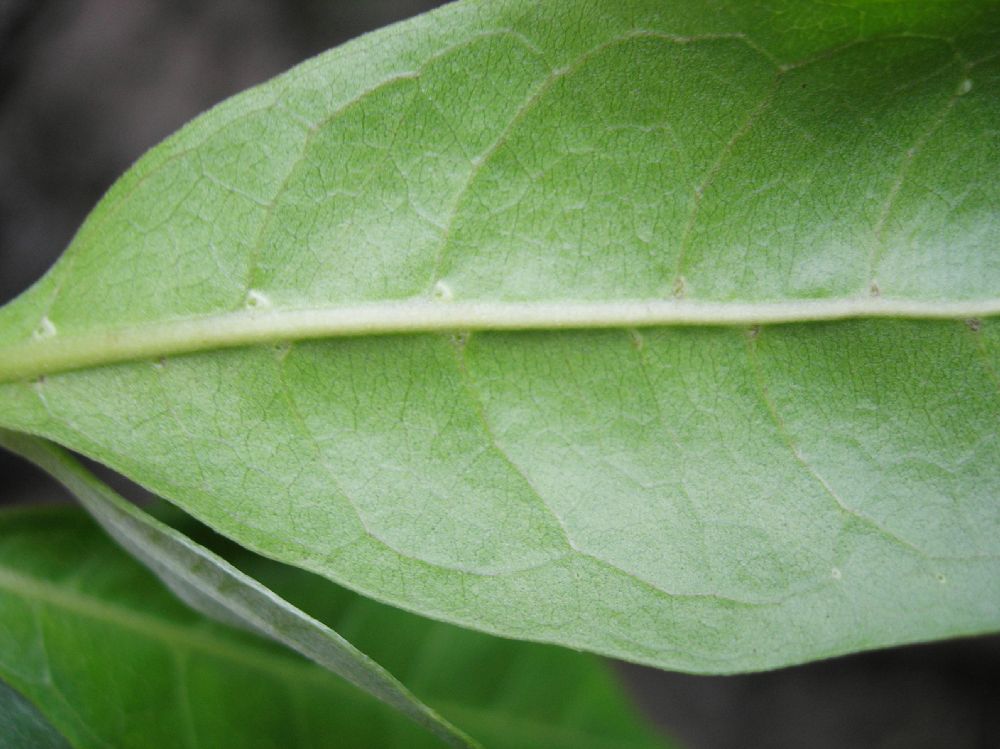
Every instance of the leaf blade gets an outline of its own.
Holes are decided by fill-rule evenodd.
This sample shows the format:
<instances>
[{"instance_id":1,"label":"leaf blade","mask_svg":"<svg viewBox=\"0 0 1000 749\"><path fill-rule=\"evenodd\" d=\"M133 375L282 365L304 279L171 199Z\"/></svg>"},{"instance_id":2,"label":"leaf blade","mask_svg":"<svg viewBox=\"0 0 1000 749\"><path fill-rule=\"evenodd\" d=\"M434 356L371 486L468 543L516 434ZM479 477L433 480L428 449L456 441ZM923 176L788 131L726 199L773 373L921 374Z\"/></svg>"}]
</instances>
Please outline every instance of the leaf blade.
<instances>
[{"instance_id":1,"label":"leaf blade","mask_svg":"<svg viewBox=\"0 0 1000 749\"><path fill-rule=\"evenodd\" d=\"M996 629L997 528L996 317L963 322L922 318L995 311L1000 292L995 201L1000 63L993 52L1000 23L996 2L946 9L873 7L861 34L849 9L803 6L783 17L760 5L722 14L704 5L635 2L591 4L570 24L561 9L524 2L459 4L323 57L206 115L139 164L96 211L62 264L0 318L7 373L39 372L31 357L79 342L66 361L44 363L44 380L0 385L3 424L57 440L120 470L251 548L319 572L382 600L491 632L562 643L666 667L711 671L765 668L868 647ZM589 330L553 332L566 309L620 308L654 299L664 317L576 317ZM502 315L473 316L477 304L492 309L543 310L535 332L501 334ZM473 334L365 335L305 342L300 335L424 329L485 327ZM93 347L94 365L133 354L153 359L58 374ZM281 325L316 308L347 322ZM603 323L681 322L637 330L594 331ZM177 332L176 347L148 335L153 324ZM100 349L123 331L128 345L104 359ZM987 407L982 413L961 400L954 382ZM226 333L225 322L247 320L261 327ZM796 357L828 362L831 372L796 364ZM822 323L846 310L865 319ZM880 310L920 320L872 319Z\"/></svg>"},{"instance_id":2,"label":"leaf blade","mask_svg":"<svg viewBox=\"0 0 1000 749\"><path fill-rule=\"evenodd\" d=\"M149 572L113 545L83 513L69 508L5 511L0 518L0 585L3 652L0 669L74 745L79 747L212 746L234 741L250 747L325 746L333 734L344 747L442 745L429 734L320 669L259 639L215 624L178 603ZM510 674L507 663L533 663L531 680L562 696L562 710L539 716L541 733L551 732L555 746L572 746L578 738L598 746L654 747L663 745L638 720L602 664L588 656L495 640L407 616L337 590L318 580L259 559L249 561L272 581L291 588L299 601L319 603L334 618L352 609L366 630L365 645L377 651L392 645L383 636L404 629L408 651L398 663L422 656L425 641L435 639L468 666L490 656L500 675ZM464 686L447 682L427 684L441 710L489 738L491 746L518 748L533 729L531 708L521 713L504 700L517 691L500 685L495 695L471 694ZM590 720L578 708L592 700L605 705L604 715ZM510 725L512 737L506 738L503 725Z\"/></svg>"},{"instance_id":3,"label":"leaf blade","mask_svg":"<svg viewBox=\"0 0 1000 749\"><path fill-rule=\"evenodd\" d=\"M70 746L52 725L22 696L5 683L0 680L0 729L4 737L4 746L10 749L69 749Z\"/></svg>"},{"instance_id":4,"label":"leaf blade","mask_svg":"<svg viewBox=\"0 0 1000 749\"><path fill-rule=\"evenodd\" d=\"M223 623L241 627L278 642L349 681L430 731L449 746L474 747L478 744L425 705L388 672L332 630L284 600L207 549L126 502L63 451L49 443L0 429L0 444L31 461L65 485L109 535L151 571L180 598L200 612Z\"/></svg>"}]
</instances>

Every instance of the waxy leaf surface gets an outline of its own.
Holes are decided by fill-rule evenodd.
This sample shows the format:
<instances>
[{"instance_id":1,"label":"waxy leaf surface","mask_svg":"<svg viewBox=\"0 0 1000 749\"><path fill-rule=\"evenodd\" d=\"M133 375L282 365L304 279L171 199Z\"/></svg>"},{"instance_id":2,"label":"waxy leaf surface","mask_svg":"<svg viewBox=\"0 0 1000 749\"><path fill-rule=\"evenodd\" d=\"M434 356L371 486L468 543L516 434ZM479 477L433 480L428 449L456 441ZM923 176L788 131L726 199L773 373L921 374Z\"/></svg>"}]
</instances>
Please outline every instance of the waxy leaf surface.
<instances>
[{"instance_id":1,"label":"waxy leaf surface","mask_svg":"<svg viewBox=\"0 0 1000 749\"><path fill-rule=\"evenodd\" d=\"M0 677L19 691L35 710L77 749L175 747L190 749L236 746L255 749L341 746L347 749L441 747L445 744L332 674L261 639L212 622L181 604L154 576L118 548L80 510L61 508L0 513ZM374 655L387 661L444 713L496 749L527 749L541 745L562 749L654 749L664 746L636 715L607 667L597 657L545 646L501 640L416 617L359 597L316 577L259 559L244 559L251 569L338 629L342 629ZM468 681L467 667L481 677ZM0 691L0 721L5 703Z\"/></svg>"},{"instance_id":2,"label":"waxy leaf surface","mask_svg":"<svg viewBox=\"0 0 1000 749\"><path fill-rule=\"evenodd\" d=\"M416 698L388 672L318 620L295 607L199 543L135 507L55 445L44 440L0 429L0 445L35 463L62 483L110 536L160 578L167 587L196 610L222 623L236 626L275 640L350 681L437 735L444 742L459 749L475 749L476 744Z\"/></svg>"},{"instance_id":3,"label":"waxy leaf surface","mask_svg":"<svg viewBox=\"0 0 1000 749\"><path fill-rule=\"evenodd\" d=\"M880 3L549 2L459 2L327 53L210 111L146 156L110 190L51 273L0 313L0 425L49 438L119 470L250 549L314 571L396 606L506 636L554 642L669 668L717 673L763 668L891 644L1000 628L1000 11L997 2Z\"/></svg>"}]
</instances>

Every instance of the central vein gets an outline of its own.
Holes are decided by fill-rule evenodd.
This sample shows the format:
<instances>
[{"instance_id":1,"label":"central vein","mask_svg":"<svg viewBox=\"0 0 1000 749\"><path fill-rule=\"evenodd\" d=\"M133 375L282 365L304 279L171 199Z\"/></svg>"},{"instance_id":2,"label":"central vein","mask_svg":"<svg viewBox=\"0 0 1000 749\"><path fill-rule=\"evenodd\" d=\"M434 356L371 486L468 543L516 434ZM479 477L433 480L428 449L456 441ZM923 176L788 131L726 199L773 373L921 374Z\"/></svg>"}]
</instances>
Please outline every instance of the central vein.
<instances>
[{"instance_id":1,"label":"central vein","mask_svg":"<svg viewBox=\"0 0 1000 749\"><path fill-rule=\"evenodd\" d=\"M64 334L49 320L42 321L43 336L0 348L0 382L28 379L52 373L119 362L248 345L318 338L451 331L514 331L619 328L662 326L739 326L880 317L923 319L961 319L1000 315L1000 299L953 302L928 302L871 298L748 303L702 302L674 300L571 302L504 302L406 301L356 304L324 308L284 309L257 307L241 311Z\"/></svg>"}]
</instances>

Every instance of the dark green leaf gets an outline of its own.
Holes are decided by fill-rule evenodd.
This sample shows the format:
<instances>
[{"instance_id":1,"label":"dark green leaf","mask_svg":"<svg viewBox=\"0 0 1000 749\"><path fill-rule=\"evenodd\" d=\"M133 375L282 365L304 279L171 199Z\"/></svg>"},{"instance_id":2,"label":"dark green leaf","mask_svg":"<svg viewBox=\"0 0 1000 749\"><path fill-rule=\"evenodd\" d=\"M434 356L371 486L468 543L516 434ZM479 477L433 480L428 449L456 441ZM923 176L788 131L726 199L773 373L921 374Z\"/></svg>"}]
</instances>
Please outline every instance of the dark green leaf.
<instances>
[{"instance_id":1,"label":"dark green leaf","mask_svg":"<svg viewBox=\"0 0 1000 749\"><path fill-rule=\"evenodd\" d=\"M24 695L78 748L218 747L347 748L440 746L430 735L322 669L253 636L213 623L179 603L153 576L115 546L81 512L65 509L10 511L0 514L0 676ZM593 657L552 648L505 641L422 620L338 590L318 578L257 560L253 566L274 584L287 587L303 604L319 602L330 623L361 640L375 657L384 657L444 714L493 747L659 747L636 717L604 666ZM463 679L454 679L456 664L462 664Z\"/></svg>"},{"instance_id":2,"label":"dark green leaf","mask_svg":"<svg viewBox=\"0 0 1000 749\"><path fill-rule=\"evenodd\" d=\"M0 679L0 749L70 749L70 745L31 703Z\"/></svg>"},{"instance_id":3,"label":"dark green leaf","mask_svg":"<svg viewBox=\"0 0 1000 749\"><path fill-rule=\"evenodd\" d=\"M325 625L296 608L204 547L131 505L91 474L70 456L50 443L0 429L0 444L32 461L63 483L106 531L153 572L176 594L195 609L221 622L242 627L277 641L341 676L412 719L455 747L475 747L474 743L417 699L390 674Z\"/></svg>"}]
</instances>

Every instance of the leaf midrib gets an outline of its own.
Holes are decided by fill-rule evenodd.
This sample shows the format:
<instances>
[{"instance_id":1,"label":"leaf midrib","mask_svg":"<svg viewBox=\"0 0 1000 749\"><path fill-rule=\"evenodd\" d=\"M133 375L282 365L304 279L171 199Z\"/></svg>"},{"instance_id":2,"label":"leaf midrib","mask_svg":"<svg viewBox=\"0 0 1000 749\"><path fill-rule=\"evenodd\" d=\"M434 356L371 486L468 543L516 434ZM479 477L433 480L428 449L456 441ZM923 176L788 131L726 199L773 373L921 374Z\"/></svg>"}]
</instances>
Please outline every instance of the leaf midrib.
<instances>
[{"instance_id":1,"label":"leaf midrib","mask_svg":"<svg viewBox=\"0 0 1000 749\"><path fill-rule=\"evenodd\" d=\"M1000 297L957 301L922 301L871 296L770 302L719 302L663 299L608 301L443 301L425 299L360 303L308 308L273 308L258 306L236 311L61 335L57 322L42 320L39 336L0 348L0 383L21 380L71 370L232 347L321 338L459 331L529 331L655 327L660 326L737 326L815 322L865 318L966 319L1000 315ZM254 297L258 305L267 305L265 295Z\"/></svg>"}]
</instances>

